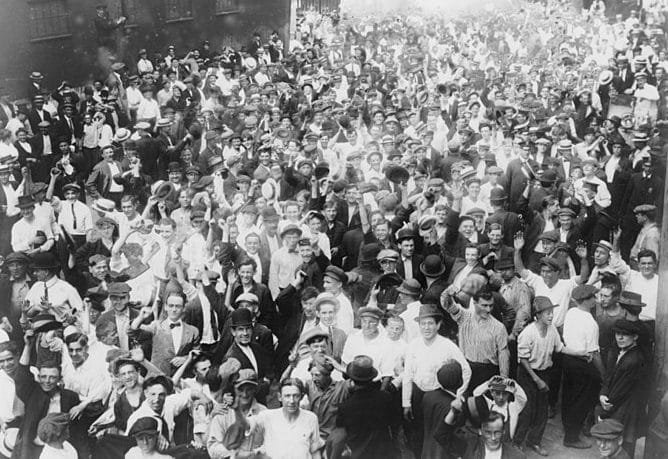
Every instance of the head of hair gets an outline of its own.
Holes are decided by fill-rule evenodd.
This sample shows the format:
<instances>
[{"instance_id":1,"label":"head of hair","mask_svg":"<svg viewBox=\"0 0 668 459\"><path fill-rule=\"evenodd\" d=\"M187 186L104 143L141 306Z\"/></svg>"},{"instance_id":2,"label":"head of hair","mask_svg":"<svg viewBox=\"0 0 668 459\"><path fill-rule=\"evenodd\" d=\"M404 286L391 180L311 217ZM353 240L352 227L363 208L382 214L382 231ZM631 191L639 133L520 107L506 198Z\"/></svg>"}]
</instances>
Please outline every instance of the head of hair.
<instances>
[{"instance_id":1,"label":"head of hair","mask_svg":"<svg viewBox=\"0 0 668 459\"><path fill-rule=\"evenodd\" d=\"M288 387L290 386L295 387L299 390L301 394L304 394L305 390L304 385L300 379L296 378L287 378L280 382L279 392L282 392L283 387Z\"/></svg>"},{"instance_id":2,"label":"head of hair","mask_svg":"<svg viewBox=\"0 0 668 459\"><path fill-rule=\"evenodd\" d=\"M123 195L121 199L121 203L125 202L129 202L133 205L137 204L136 203L136 199L134 195L130 195L126 194L127 195Z\"/></svg>"},{"instance_id":3,"label":"head of hair","mask_svg":"<svg viewBox=\"0 0 668 459\"><path fill-rule=\"evenodd\" d=\"M55 360L45 360L43 361L37 365L38 370L47 369L57 369L59 373L60 374L62 370L60 364Z\"/></svg>"},{"instance_id":4,"label":"head of hair","mask_svg":"<svg viewBox=\"0 0 668 459\"><path fill-rule=\"evenodd\" d=\"M650 257L651 257L654 263L656 264L657 262L657 254L653 251L649 249L642 249L644 250L640 250L637 256L637 258L638 262L641 258Z\"/></svg>"},{"instance_id":5,"label":"head of hair","mask_svg":"<svg viewBox=\"0 0 668 459\"><path fill-rule=\"evenodd\" d=\"M498 230L502 232L503 235L503 229L500 223L491 223L488 228L487 231L487 233L489 233L494 230Z\"/></svg>"},{"instance_id":6,"label":"head of hair","mask_svg":"<svg viewBox=\"0 0 668 459\"><path fill-rule=\"evenodd\" d=\"M95 327L95 333L98 340L100 340L116 329L116 325L115 322L109 321L99 321Z\"/></svg>"},{"instance_id":7,"label":"head of hair","mask_svg":"<svg viewBox=\"0 0 668 459\"><path fill-rule=\"evenodd\" d=\"M165 388L167 393L170 394L173 392L173 384L171 380L167 377L163 375L158 375L156 376L152 376L146 379L145 380L142 387L145 390L153 386L157 385L161 385Z\"/></svg>"},{"instance_id":8,"label":"head of hair","mask_svg":"<svg viewBox=\"0 0 668 459\"><path fill-rule=\"evenodd\" d=\"M500 413L496 411L491 411L491 409L489 413L483 420L482 418L481 424L482 426L493 423L499 420L501 420L503 425L505 425L505 417Z\"/></svg>"},{"instance_id":9,"label":"head of hair","mask_svg":"<svg viewBox=\"0 0 668 459\"><path fill-rule=\"evenodd\" d=\"M486 286L481 287L477 292L472 295L473 300L477 302L481 299L488 300L493 300L493 293L490 289L488 285L484 285Z\"/></svg>"},{"instance_id":10,"label":"head of hair","mask_svg":"<svg viewBox=\"0 0 668 459\"><path fill-rule=\"evenodd\" d=\"M16 342L12 341L8 341L0 343L0 353L6 352L10 352L12 355L17 356L19 352L19 348Z\"/></svg>"},{"instance_id":11,"label":"head of hair","mask_svg":"<svg viewBox=\"0 0 668 459\"><path fill-rule=\"evenodd\" d=\"M88 345L88 337L82 333L73 333L65 338L65 344L68 346L73 343L77 343L84 347Z\"/></svg>"},{"instance_id":12,"label":"head of hair","mask_svg":"<svg viewBox=\"0 0 668 459\"><path fill-rule=\"evenodd\" d=\"M312 286L311 286L304 288L300 293L300 300L303 302L307 301L313 298L316 298L319 294L319 292L317 288Z\"/></svg>"},{"instance_id":13,"label":"head of hair","mask_svg":"<svg viewBox=\"0 0 668 459\"><path fill-rule=\"evenodd\" d=\"M183 292L183 291L175 289L171 289L173 290L170 290L165 294L164 299L165 303L167 303L168 298L172 297L176 297L181 298L184 304L186 304L186 296Z\"/></svg>"},{"instance_id":14,"label":"head of hair","mask_svg":"<svg viewBox=\"0 0 668 459\"><path fill-rule=\"evenodd\" d=\"M246 266L251 265L253 268L253 270L257 270L257 263L254 259L247 257L238 262L238 268L239 270L242 266Z\"/></svg>"},{"instance_id":15,"label":"head of hair","mask_svg":"<svg viewBox=\"0 0 668 459\"><path fill-rule=\"evenodd\" d=\"M168 225L172 227L172 229L175 229L176 227L176 222L172 219L168 217L165 217L159 220L159 226L166 226Z\"/></svg>"}]
</instances>

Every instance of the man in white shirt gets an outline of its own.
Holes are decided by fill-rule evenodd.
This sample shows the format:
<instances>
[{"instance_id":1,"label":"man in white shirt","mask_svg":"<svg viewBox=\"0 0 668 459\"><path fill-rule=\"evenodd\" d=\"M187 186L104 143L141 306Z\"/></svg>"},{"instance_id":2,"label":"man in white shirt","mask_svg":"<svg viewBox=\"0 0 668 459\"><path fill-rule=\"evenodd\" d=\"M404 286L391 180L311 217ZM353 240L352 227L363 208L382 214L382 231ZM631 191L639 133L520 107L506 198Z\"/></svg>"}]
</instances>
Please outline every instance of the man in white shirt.
<instances>
[{"instance_id":1,"label":"man in white shirt","mask_svg":"<svg viewBox=\"0 0 668 459\"><path fill-rule=\"evenodd\" d=\"M436 374L443 364L449 360L454 359L461 365L463 385L457 392L460 396L467 390L471 375L470 365L457 345L448 339L437 334L442 320L442 314L436 305L422 304L417 319L420 330L420 336L412 340L408 345L406 351L404 373L402 384L402 405L405 419L410 422L410 429L413 433L410 447L418 458L422 447L423 428L424 420L422 409L422 400L425 392L440 389Z\"/></svg>"},{"instance_id":2,"label":"man in white shirt","mask_svg":"<svg viewBox=\"0 0 668 459\"><path fill-rule=\"evenodd\" d=\"M640 315L640 319L644 321L654 321L656 318L657 300L659 277L656 273L657 261L657 257L655 253L649 250L643 250L638 253L638 271L632 270L629 277L629 281L626 288L627 290L641 295L642 299L646 306L642 308Z\"/></svg>"},{"instance_id":3,"label":"man in white shirt","mask_svg":"<svg viewBox=\"0 0 668 459\"><path fill-rule=\"evenodd\" d=\"M147 59L147 53L146 49L141 49L138 54L139 58L137 64L137 70L139 74L152 73L153 71L153 65L151 61Z\"/></svg>"},{"instance_id":4,"label":"man in white shirt","mask_svg":"<svg viewBox=\"0 0 668 459\"><path fill-rule=\"evenodd\" d=\"M366 355L372 358L374 366L379 372L375 380L379 380L383 377L389 377L393 375L394 367L394 363L391 357L388 353L390 349L390 344L386 334L379 329L380 321L384 313L379 308L366 306L359 309L358 315L361 323L361 330L355 330L347 339L343 350L342 359L342 363L346 365L351 362L357 355Z\"/></svg>"},{"instance_id":5,"label":"man in white shirt","mask_svg":"<svg viewBox=\"0 0 668 459\"><path fill-rule=\"evenodd\" d=\"M579 285L572 291L572 297L578 307L569 309L564 320L563 339L566 347L577 352L581 352L590 356L586 358L569 355L563 355L563 376L562 419L564 427L564 446L577 449L588 449L592 444L579 437L586 417L589 413L596 406L604 370L599 351L599 327L591 313L592 308L596 306L596 294L598 290L590 285Z\"/></svg>"},{"instance_id":6,"label":"man in white shirt","mask_svg":"<svg viewBox=\"0 0 668 459\"><path fill-rule=\"evenodd\" d=\"M151 86L145 85L140 88L143 97L137 109L137 113L136 115L137 121L144 121L154 125L157 119L161 117L159 105L157 101L153 97L153 90Z\"/></svg>"},{"instance_id":7,"label":"man in white shirt","mask_svg":"<svg viewBox=\"0 0 668 459\"><path fill-rule=\"evenodd\" d=\"M347 274L341 268L331 265L326 268L323 277L323 286L324 290L334 296L339 301L339 308L336 319L336 326L342 330L349 336L353 330L354 322L354 315L351 303L344 293L343 288L348 279Z\"/></svg>"},{"instance_id":8,"label":"man in white shirt","mask_svg":"<svg viewBox=\"0 0 668 459\"><path fill-rule=\"evenodd\" d=\"M77 183L71 183L63 186L63 193L66 201L61 202L58 224L62 226L73 238L79 247L86 242L86 233L93 228L92 218L92 214L89 208L82 202L78 200L81 188Z\"/></svg>"},{"instance_id":9,"label":"man in white shirt","mask_svg":"<svg viewBox=\"0 0 668 459\"><path fill-rule=\"evenodd\" d=\"M17 206L20 210L22 218L12 226L11 235L11 243L13 251L18 252L23 252L30 255L40 252L46 252L50 250L54 243L54 237L49 223L41 219L36 218L34 212L35 206L35 202L31 195L19 197Z\"/></svg>"}]
</instances>

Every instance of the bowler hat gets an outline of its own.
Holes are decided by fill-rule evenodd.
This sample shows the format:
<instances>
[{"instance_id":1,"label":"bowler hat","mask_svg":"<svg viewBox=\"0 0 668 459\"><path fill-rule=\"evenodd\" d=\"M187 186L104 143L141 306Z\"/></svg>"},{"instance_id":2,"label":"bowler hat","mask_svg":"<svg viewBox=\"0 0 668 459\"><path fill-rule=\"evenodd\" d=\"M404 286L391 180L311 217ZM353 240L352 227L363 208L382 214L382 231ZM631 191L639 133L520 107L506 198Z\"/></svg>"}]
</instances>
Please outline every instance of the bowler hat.
<instances>
[{"instance_id":1,"label":"bowler hat","mask_svg":"<svg viewBox=\"0 0 668 459\"><path fill-rule=\"evenodd\" d=\"M406 183L410 177L408 170L401 166L395 165L391 165L386 169L385 174L386 178L390 181L396 184Z\"/></svg>"},{"instance_id":2,"label":"bowler hat","mask_svg":"<svg viewBox=\"0 0 668 459\"><path fill-rule=\"evenodd\" d=\"M360 256L357 262L366 262L375 261L377 256L381 250L382 246L378 243L368 243L370 244L365 244L361 247Z\"/></svg>"},{"instance_id":3,"label":"bowler hat","mask_svg":"<svg viewBox=\"0 0 668 459\"><path fill-rule=\"evenodd\" d=\"M437 372L437 381L443 390L447 390L455 393L463 384L462 371L461 364L455 360L452 359L445 362Z\"/></svg>"},{"instance_id":4,"label":"bowler hat","mask_svg":"<svg viewBox=\"0 0 668 459\"><path fill-rule=\"evenodd\" d=\"M368 382L373 380L378 375L378 371L374 367L372 358L368 356L362 355L360 356L356 356L347 366L346 373L351 380L358 382Z\"/></svg>"},{"instance_id":5,"label":"bowler hat","mask_svg":"<svg viewBox=\"0 0 668 459\"><path fill-rule=\"evenodd\" d=\"M325 177L329 175L330 171L330 167L328 163L324 161L320 161L316 166L314 172L316 180L318 180Z\"/></svg>"},{"instance_id":6,"label":"bowler hat","mask_svg":"<svg viewBox=\"0 0 668 459\"><path fill-rule=\"evenodd\" d=\"M57 259L52 253L48 252L39 252L31 255L31 264L34 269L53 269L60 268L60 264Z\"/></svg>"},{"instance_id":7,"label":"bowler hat","mask_svg":"<svg viewBox=\"0 0 668 459\"><path fill-rule=\"evenodd\" d=\"M235 310L231 314L231 326L232 328L244 326L252 326L252 316L251 311L245 308L240 308Z\"/></svg>"},{"instance_id":8,"label":"bowler hat","mask_svg":"<svg viewBox=\"0 0 668 459\"><path fill-rule=\"evenodd\" d=\"M427 256L421 264L420 266L420 270L425 276L430 277L437 277L443 274L445 267L442 262L440 256L432 254Z\"/></svg>"}]
</instances>

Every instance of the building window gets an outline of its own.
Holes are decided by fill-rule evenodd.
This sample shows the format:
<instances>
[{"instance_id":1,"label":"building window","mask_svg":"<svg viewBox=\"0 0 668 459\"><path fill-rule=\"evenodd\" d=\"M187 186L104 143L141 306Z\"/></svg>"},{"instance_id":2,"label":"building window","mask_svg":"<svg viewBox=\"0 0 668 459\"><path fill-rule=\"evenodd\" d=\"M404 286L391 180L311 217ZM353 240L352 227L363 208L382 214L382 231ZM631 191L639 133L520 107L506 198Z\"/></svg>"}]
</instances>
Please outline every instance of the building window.
<instances>
[{"instance_id":1,"label":"building window","mask_svg":"<svg viewBox=\"0 0 668 459\"><path fill-rule=\"evenodd\" d=\"M215 14L225 14L234 13L239 11L239 0L215 0Z\"/></svg>"},{"instance_id":2,"label":"building window","mask_svg":"<svg viewBox=\"0 0 668 459\"><path fill-rule=\"evenodd\" d=\"M166 21L174 21L192 19L193 15L192 8L192 0L166 0Z\"/></svg>"},{"instance_id":3,"label":"building window","mask_svg":"<svg viewBox=\"0 0 668 459\"><path fill-rule=\"evenodd\" d=\"M30 2L30 37L34 40L63 37L71 34L70 27L69 12L66 0L42 0Z\"/></svg>"},{"instance_id":4,"label":"building window","mask_svg":"<svg viewBox=\"0 0 668 459\"><path fill-rule=\"evenodd\" d=\"M126 25L136 25L138 22L139 8L139 0L122 0L121 10L119 16L124 16L127 18Z\"/></svg>"}]
</instances>

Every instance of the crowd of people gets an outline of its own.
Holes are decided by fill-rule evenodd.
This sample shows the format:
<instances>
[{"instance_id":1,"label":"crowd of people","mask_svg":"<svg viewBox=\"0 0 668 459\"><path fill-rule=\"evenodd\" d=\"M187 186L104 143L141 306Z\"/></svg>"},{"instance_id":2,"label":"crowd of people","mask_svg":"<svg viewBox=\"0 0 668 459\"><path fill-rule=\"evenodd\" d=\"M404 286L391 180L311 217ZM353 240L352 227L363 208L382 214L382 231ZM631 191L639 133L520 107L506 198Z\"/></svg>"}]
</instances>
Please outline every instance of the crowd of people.
<instances>
[{"instance_id":1,"label":"crowd of people","mask_svg":"<svg viewBox=\"0 0 668 459\"><path fill-rule=\"evenodd\" d=\"M140 50L137 57L118 57L102 77L78 90L68 82L47 89L40 70L29 75L29 103L0 102L0 254L3 258L0 280L0 456L16 458L436 458L517 458L554 453L543 439L550 418L563 425L563 445L577 458L580 450L598 447L601 457L633 458L638 438L645 438L645 458L668 458L668 399L655 389L654 342L666 158L668 66L665 1L648 1L642 9L612 16L600 0L579 11L566 1L549 0L502 11L487 9L456 17L422 11L354 16L302 12L293 37L254 35L245 47L213 49L207 41L188 49ZM102 7L96 25L106 35L99 45L113 48L114 21Z\"/></svg>"}]
</instances>

